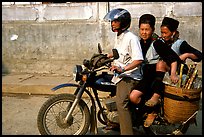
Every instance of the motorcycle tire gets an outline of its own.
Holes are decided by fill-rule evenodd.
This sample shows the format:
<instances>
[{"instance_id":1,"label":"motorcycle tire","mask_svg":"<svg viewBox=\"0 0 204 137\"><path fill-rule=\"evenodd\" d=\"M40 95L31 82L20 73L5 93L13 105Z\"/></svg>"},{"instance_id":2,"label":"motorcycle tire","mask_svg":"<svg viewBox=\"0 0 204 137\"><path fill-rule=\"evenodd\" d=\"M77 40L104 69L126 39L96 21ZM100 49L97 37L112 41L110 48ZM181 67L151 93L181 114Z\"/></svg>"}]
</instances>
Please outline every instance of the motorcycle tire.
<instances>
[{"instance_id":1,"label":"motorcycle tire","mask_svg":"<svg viewBox=\"0 0 204 137\"><path fill-rule=\"evenodd\" d=\"M78 105L76 107L71 115L71 117L68 121L67 123L62 122L63 120L66 116L71 105L74 101L75 100L75 96L71 94L58 94L60 95L53 96L50 98L43 104L38 113L37 120L37 126L39 131L41 135L85 135L87 132L90 125L90 114L89 109L85 102L82 100L80 100Z\"/></svg>"}]
</instances>

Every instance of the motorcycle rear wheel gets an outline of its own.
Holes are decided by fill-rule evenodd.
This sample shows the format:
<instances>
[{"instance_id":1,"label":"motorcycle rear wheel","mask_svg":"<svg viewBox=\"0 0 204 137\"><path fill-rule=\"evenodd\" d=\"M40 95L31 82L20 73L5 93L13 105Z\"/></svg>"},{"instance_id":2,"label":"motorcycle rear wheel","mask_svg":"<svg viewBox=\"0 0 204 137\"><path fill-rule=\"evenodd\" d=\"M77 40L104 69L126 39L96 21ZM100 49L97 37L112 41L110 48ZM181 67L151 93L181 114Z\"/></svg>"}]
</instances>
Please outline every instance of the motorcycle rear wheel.
<instances>
[{"instance_id":1,"label":"motorcycle rear wheel","mask_svg":"<svg viewBox=\"0 0 204 137\"><path fill-rule=\"evenodd\" d=\"M76 107L71 115L71 117L66 124L62 122L66 115L72 103L74 102L75 96L71 94L60 94L55 96L54 96L47 100L40 109L37 118L37 123L38 129L41 135L84 135L87 133L90 123L90 114L89 109L85 102L82 99Z\"/></svg>"}]
</instances>

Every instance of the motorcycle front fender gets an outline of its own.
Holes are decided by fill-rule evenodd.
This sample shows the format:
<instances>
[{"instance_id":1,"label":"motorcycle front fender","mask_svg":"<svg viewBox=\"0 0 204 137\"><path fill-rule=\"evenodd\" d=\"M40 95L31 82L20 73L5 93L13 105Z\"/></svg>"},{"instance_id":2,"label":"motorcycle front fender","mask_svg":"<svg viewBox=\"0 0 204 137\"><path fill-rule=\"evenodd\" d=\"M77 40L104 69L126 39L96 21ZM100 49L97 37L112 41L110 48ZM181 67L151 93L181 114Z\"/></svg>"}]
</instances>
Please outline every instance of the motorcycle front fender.
<instances>
[{"instance_id":1,"label":"motorcycle front fender","mask_svg":"<svg viewBox=\"0 0 204 137\"><path fill-rule=\"evenodd\" d=\"M70 83L66 83L58 85L50 90L55 91L61 88L68 87L79 87L79 85L78 84Z\"/></svg>"}]
</instances>

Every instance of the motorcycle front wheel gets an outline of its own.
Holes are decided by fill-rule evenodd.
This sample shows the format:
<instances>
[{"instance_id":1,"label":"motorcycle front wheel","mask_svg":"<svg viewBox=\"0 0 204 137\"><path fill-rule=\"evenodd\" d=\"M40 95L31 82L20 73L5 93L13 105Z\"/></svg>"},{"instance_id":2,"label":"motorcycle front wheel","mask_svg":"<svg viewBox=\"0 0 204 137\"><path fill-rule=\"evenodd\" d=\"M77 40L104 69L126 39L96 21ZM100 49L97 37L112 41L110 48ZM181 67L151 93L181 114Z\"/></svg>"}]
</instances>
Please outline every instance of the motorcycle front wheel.
<instances>
[{"instance_id":1,"label":"motorcycle front wheel","mask_svg":"<svg viewBox=\"0 0 204 137\"><path fill-rule=\"evenodd\" d=\"M63 120L66 116L70 108L72 103L74 102L75 96L71 94L61 94L54 96L47 100L42 106L39 111L37 118L37 126L39 131L41 135L84 135L87 133L90 123L90 114L89 109L85 102L82 99L75 108L72 114L71 113L71 118L66 122L68 123L64 123Z\"/></svg>"}]
</instances>

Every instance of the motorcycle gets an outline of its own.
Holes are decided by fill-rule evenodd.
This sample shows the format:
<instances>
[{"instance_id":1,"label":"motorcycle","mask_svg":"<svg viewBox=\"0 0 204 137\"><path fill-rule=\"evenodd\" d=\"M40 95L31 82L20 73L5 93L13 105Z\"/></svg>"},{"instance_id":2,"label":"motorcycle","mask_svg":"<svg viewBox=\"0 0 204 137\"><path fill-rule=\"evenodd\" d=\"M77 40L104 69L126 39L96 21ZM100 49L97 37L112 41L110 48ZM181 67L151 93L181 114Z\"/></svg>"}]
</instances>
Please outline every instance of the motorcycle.
<instances>
[{"instance_id":1,"label":"motorcycle","mask_svg":"<svg viewBox=\"0 0 204 137\"><path fill-rule=\"evenodd\" d=\"M37 126L40 134L45 135L53 135L58 134L63 135L83 135L87 134L89 129L91 134L98 134L97 120L98 121L106 126L119 126L118 116L115 99L116 91L116 85L115 85L109 81L103 81L99 83L96 81L107 76L112 76L106 71L101 71L108 69L113 61L119 57L118 53L116 49L112 49L113 54L113 58L108 58L106 54L103 54L100 44L98 46L98 53L94 54L90 60L84 59L83 65L75 65L73 74L74 80L78 83L69 83L61 84L51 89L55 91L62 88L69 87L75 92L73 94L69 93L64 93L52 96L43 104L38 113L37 120ZM177 124L172 124L165 120L163 112L163 99L160 103L153 108L149 108L144 105L145 101L138 106L130 103L130 107L132 115L133 127L139 128L141 125L146 135L172 135L185 134L193 120L196 124L195 117L198 111L197 111L190 117L185 121L181 123ZM147 115L152 109L156 110L157 116L149 127L144 126L144 122L147 117ZM110 96L102 100L102 102L98 95L98 92L108 92ZM88 104L85 100L88 98L90 101L91 105L88 106ZM82 97L86 94L86 97ZM97 103L98 109L96 106Z\"/></svg>"}]
</instances>

